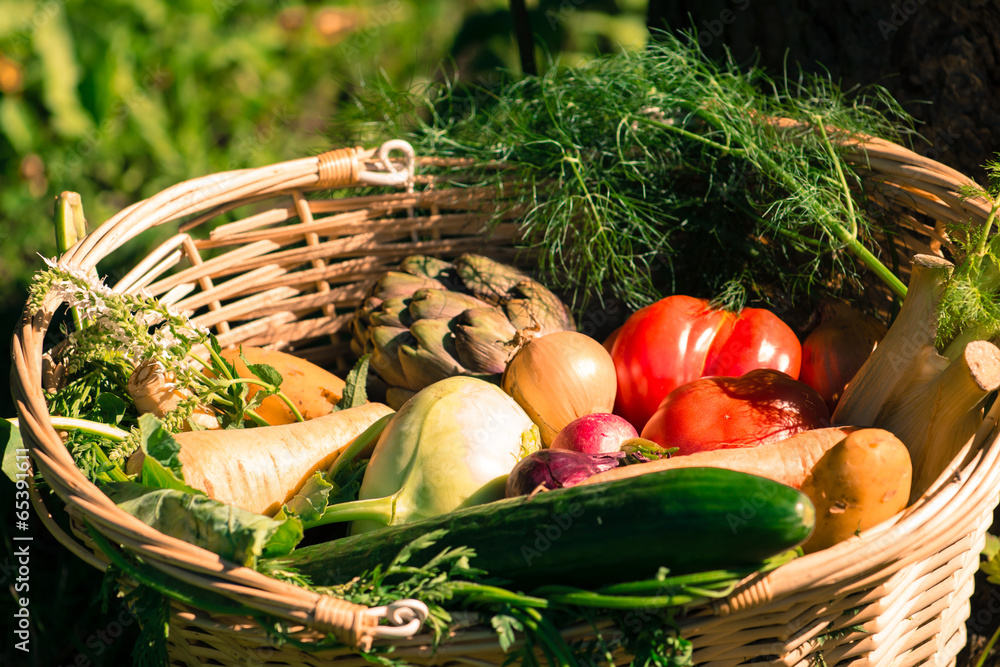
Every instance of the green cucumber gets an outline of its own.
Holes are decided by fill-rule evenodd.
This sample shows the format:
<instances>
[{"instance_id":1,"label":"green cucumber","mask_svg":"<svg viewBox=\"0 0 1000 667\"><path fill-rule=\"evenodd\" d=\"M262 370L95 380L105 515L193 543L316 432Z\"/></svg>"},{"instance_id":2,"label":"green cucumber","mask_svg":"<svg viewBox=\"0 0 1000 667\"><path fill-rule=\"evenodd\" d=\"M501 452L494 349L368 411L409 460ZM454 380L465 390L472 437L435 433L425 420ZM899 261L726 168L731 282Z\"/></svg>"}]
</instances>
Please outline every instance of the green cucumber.
<instances>
[{"instance_id":1,"label":"green cucumber","mask_svg":"<svg viewBox=\"0 0 1000 667\"><path fill-rule=\"evenodd\" d=\"M471 565L517 589L528 590L543 584L559 584L585 587L652 578L662 566L674 574L760 565L770 557L801 544L812 534L816 512L808 497L796 489L759 476L716 468L688 468L657 472L622 480L543 492L530 497L509 498L431 518L300 548L285 559L319 586L340 584L378 565L388 565L406 544L431 531L443 529L447 531L434 547L414 556L408 564L420 566L447 546L468 546L477 551Z\"/></svg>"}]
</instances>

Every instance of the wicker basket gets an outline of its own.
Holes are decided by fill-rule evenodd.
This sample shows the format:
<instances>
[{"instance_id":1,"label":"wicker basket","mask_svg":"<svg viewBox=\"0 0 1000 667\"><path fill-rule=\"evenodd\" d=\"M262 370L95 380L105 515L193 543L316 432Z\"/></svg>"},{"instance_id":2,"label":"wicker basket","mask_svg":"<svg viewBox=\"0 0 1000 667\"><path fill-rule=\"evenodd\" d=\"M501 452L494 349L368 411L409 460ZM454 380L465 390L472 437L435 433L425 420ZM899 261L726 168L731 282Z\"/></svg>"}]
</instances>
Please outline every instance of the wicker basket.
<instances>
[{"instance_id":1,"label":"wicker basket","mask_svg":"<svg viewBox=\"0 0 1000 667\"><path fill-rule=\"evenodd\" d=\"M368 281L410 253L450 256L476 250L506 261L524 261L514 249L519 229L513 212L484 235L485 222L495 214L494 192L475 188L446 188L419 174L421 165L443 165L447 161L415 158L405 144L391 143L378 150L346 149L262 168L221 173L181 183L128 208L95 230L60 259L61 265L87 272L135 236L162 224L178 231L113 286L118 291L147 290L214 330L223 344L271 345L342 370L352 361L342 332ZM681 634L693 643L695 664L864 665L952 664L965 642L965 624L981 547L1000 493L996 409L930 491L896 518L830 549L795 560L769 573L748 578L729 598L688 609L679 621ZM390 642L395 656L426 664L498 664L504 660L493 631L460 614L452 636L433 653L421 623L421 603L404 601L390 608L371 609L309 592L225 561L211 553L159 533L116 508L76 467L50 422L44 398L43 357L60 300L50 295L38 312L26 312L14 338L12 384L25 440L41 473L79 525L84 520L109 542L180 582L217 593L295 624L297 638L309 645L333 633L344 646L318 653L287 644L277 648L251 617L225 616L175 603L171 617L170 650L172 665L367 665L355 647ZM913 232L895 238L899 256L940 251L942 240L932 221L986 219L987 207L956 194L969 178L889 142L867 140L854 144L849 159L864 172L870 196ZM84 530L62 531L36 493L32 496L38 513L62 544L95 567L104 568L107 561ZM196 238L196 228L240 207L247 214ZM594 635L590 622L562 629L568 641ZM332 190L337 197L306 199L309 192ZM352 190L382 186L381 194L352 194ZM615 661L626 665L630 657L619 652ZM389 150L401 150L402 158L389 159Z\"/></svg>"}]
</instances>

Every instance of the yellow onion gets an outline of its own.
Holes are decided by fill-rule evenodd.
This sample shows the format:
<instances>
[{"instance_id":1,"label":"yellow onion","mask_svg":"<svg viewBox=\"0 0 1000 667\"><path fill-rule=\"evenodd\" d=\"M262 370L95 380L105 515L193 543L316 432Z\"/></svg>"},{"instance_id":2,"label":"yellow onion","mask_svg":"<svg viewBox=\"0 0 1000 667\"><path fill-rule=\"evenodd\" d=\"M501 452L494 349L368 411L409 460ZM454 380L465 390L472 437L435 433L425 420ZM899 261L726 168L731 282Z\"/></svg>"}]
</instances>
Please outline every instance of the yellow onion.
<instances>
[{"instance_id":1,"label":"yellow onion","mask_svg":"<svg viewBox=\"0 0 1000 667\"><path fill-rule=\"evenodd\" d=\"M600 342L584 334L571 331L562 331L531 339L518 350L508 364L502 377L501 386L524 410L538 427L545 446L549 446L559 431L577 418L594 413L610 413L613 409L617 386L615 367L610 355Z\"/></svg>"}]
</instances>

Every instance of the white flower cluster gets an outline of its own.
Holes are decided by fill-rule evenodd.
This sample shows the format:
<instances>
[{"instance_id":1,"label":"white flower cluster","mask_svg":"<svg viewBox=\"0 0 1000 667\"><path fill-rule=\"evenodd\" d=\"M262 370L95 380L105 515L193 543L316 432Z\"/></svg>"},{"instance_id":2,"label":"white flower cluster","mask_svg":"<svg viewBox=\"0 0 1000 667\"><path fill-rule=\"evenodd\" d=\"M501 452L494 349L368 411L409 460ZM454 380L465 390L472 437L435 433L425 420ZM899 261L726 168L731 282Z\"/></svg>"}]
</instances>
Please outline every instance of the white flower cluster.
<instances>
[{"instance_id":1,"label":"white flower cluster","mask_svg":"<svg viewBox=\"0 0 1000 667\"><path fill-rule=\"evenodd\" d=\"M146 293L134 295L115 292L94 275L89 275L80 269L63 266L52 260L43 258L49 269L45 280L41 281L48 295L57 298L78 312L86 326L70 335L63 356L71 367L80 365L88 357L98 354L117 353L136 366L144 360L153 359L166 365L184 358L194 344L204 342L209 334L208 330L193 323L190 319Z\"/></svg>"}]
</instances>

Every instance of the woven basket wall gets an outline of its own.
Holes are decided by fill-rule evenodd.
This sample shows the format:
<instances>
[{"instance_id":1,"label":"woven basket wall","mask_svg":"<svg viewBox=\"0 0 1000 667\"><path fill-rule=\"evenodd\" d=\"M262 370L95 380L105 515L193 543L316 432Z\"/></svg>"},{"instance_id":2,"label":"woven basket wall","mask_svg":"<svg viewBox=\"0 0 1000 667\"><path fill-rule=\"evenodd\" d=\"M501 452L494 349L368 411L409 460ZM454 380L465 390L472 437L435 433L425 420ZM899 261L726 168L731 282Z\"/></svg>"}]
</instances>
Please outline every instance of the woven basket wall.
<instances>
[{"instance_id":1,"label":"woven basket wall","mask_svg":"<svg viewBox=\"0 0 1000 667\"><path fill-rule=\"evenodd\" d=\"M368 282L407 255L419 253L451 257L464 252L481 252L507 262L529 261L514 249L520 231L513 212L483 235L496 209L490 190L443 187L420 175L422 166L447 164L427 158L416 160L415 180L407 166L371 151L348 149L262 168L222 173L182 183L130 207L102 225L60 259L62 265L89 272L135 237L162 224L176 233L113 285L120 292L147 290L213 330L224 344L273 345L342 371L352 363L344 329ZM923 498L894 519L833 548L795 560L769 574L750 577L727 599L688 609L680 622L682 635L693 642L698 665L880 665L951 664L965 642L965 623L980 553L1000 491L996 414L988 414L982 428ZM40 471L80 527L85 521L109 541L169 576L298 624L298 638L309 645L332 632L344 647L318 653L269 643L264 631L248 617L224 616L175 604L171 621L170 650L172 665L368 665L353 647L368 641L394 644L395 656L426 664L498 664L504 660L493 630L460 613L452 637L432 655L427 633L394 638L391 621L375 626L386 613L311 593L227 562L210 553L161 534L120 511L78 471L49 420L44 399L43 354L53 338L50 325L61 304L51 295L38 312L26 312L15 337L13 387L24 438ZM956 194L970 180L948 168L887 142L869 140L854 145L848 158L864 173L869 195L911 231L896 237L893 250L905 258L917 252L940 252L939 222L987 218L987 207ZM100 569L107 562L84 530L64 532L49 516L39 493L32 498L46 525L67 548ZM565 628L566 639L585 639L594 633L591 624ZM235 211L235 221L205 231L218 216ZM382 183L391 184L376 194L355 194ZM412 614L395 621L413 628ZM616 662L627 665L630 656L618 653Z\"/></svg>"}]
</instances>

